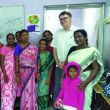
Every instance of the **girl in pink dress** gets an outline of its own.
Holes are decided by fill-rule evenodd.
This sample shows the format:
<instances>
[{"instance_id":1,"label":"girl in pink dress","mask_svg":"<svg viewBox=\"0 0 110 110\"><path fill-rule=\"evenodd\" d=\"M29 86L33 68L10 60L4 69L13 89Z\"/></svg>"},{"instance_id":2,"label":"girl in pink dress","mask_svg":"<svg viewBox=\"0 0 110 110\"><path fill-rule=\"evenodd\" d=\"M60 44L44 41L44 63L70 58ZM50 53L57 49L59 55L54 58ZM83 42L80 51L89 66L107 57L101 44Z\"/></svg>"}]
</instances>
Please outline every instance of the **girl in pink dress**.
<instances>
[{"instance_id":1,"label":"girl in pink dress","mask_svg":"<svg viewBox=\"0 0 110 110\"><path fill-rule=\"evenodd\" d=\"M65 71L66 77L63 81L63 84L60 92L56 100L55 105L58 108L62 107L67 110L85 110L83 109L84 103L84 91L80 90L79 87L78 87L81 82L82 82L80 78L79 79L80 70L80 66L75 62L71 62L67 64L65 68Z\"/></svg>"}]
</instances>

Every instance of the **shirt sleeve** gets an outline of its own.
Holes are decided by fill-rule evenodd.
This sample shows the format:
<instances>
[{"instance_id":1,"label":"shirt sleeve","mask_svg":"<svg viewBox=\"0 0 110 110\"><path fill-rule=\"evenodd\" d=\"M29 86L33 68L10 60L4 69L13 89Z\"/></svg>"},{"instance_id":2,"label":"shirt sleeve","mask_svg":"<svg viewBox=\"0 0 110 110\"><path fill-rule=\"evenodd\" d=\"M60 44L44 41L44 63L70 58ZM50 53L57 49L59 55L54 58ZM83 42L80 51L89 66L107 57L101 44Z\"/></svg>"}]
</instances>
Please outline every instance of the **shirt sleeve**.
<instances>
[{"instance_id":1,"label":"shirt sleeve","mask_svg":"<svg viewBox=\"0 0 110 110\"><path fill-rule=\"evenodd\" d=\"M54 36L50 46L54 47L55 49L57 46L56 37L56 33L55 36Z\"/></svg>"},{"instance_id":2,"label":"shirt sleeve","mask_svg":"<svg viewBox=\"0 0 110 110\"><path fill-rule=\"evenodd\" d=\"M67 55L67 58L72 52L76 51L76 46L72 46L74 47L71 47Z\"/></svg>"}]
</instances>

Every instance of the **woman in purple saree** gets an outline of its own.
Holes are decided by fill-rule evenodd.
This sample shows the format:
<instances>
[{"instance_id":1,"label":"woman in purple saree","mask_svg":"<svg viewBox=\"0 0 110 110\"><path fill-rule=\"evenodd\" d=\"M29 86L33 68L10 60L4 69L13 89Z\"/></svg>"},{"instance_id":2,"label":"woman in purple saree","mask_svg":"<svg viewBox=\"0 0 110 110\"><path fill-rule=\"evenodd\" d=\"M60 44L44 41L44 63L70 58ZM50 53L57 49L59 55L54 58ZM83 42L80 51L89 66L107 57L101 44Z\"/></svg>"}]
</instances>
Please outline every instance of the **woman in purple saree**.
<instances>
[{"instance_id":1,"label":"woman in purple saree","mask_svg":"<svg viewBox=\"0 0 110 110\"><path fill-rule=\"evenodd\" d=\"M18 86L17 90L17 94L18 98L20 95L21 99L20 110L38 110L37 103L37 95L35 81L36 74L38 69L37 70L38 64L38 60L37 62L38 56L38 50L36 46L32 44L29 43L29 34L27 30L22 30L20 35L21 37L21 41L20 45L18 44L15 49L14 56L15 54L15 69L16 79Z\"/></svg>"}]
</instances>

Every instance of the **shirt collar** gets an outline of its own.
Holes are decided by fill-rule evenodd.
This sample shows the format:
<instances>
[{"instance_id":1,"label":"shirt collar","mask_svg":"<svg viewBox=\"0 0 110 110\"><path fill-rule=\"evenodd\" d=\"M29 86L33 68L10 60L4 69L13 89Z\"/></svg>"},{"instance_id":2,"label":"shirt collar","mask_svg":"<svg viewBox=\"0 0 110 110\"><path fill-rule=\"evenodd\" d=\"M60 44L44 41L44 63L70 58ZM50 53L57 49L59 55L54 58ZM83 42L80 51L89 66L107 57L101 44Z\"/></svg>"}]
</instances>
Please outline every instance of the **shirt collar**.
<instances>
[{"instance_id":1,"label":"shirt collar","mask_svg":"<svg viewBox=\"0 0 110 110\"><path fill-rule=\"evenodd\" d=\"M69 30L68 31L74 30L72 29L74 28L73 25L71 25ZM62 29L64 31L65 31L63 27Z\"/></svg>"}]
</instances>

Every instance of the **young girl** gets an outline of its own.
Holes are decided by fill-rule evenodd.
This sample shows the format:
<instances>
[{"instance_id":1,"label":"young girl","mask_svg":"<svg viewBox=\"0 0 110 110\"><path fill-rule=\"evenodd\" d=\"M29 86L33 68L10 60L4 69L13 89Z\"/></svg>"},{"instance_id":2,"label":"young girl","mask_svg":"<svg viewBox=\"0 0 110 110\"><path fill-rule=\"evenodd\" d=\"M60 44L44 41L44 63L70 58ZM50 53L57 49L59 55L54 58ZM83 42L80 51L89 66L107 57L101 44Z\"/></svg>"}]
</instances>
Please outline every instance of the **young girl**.
<instances>
[{"instance_id":1,"label":"young girl","mask_svg":"<svg viewBox=\"0 0 110 110\"><path fill-rule=\"evenodd\" d=\"M49 89L51 74L52 73L51 70L52 70L53 58L52 54L46 50L46 46L47 44L45 39L41 39L39 42L40 56L40 68L39 72L40 76L38 79L39 79L38 86L38 106L39 110L48 110L48 106L49 94Z\"/></svg>"},{"instance_id":2,"label":"young girl","mask_svg":"<svg viewBox=\"0 0 110 110\"><path fill-rule=\"evenodd\" d=\"M82 82L80 78L79 79L80 70L80 66L75 62L71 62L67 64L64 71L66 76L64 80L63 79L63 84L60 92L56 100L55 105L56 108L62 108L66 110L85 110L83 109L84 103L84 91L80 90L78 87L81 82Z\"/></svg>"}]
</instances>

